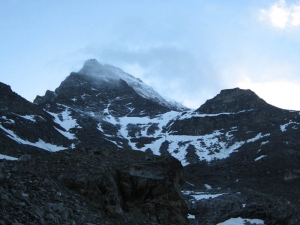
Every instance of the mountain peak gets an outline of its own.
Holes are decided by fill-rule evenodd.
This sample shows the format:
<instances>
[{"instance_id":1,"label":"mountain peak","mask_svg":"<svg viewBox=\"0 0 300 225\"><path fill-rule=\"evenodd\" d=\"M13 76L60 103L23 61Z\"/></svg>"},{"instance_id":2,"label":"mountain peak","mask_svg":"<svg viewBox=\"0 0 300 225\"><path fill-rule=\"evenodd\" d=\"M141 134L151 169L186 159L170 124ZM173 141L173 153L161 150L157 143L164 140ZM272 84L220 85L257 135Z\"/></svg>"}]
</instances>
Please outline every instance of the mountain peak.
<instances>
[{"instance_id":1,"label":"mountain peak","mask_svg":"<svg viewBox=\"0 0 300 225\"><path fill-rule=\"evenodd\" d=\"M90 59L86 61L85 60L82 70L85 70L87 72L95 71L96 72L100 70L102 70L100 69L104 66L95 59Z\"/></svg>"},{"instance_id":2,"label":"mountain peak","mask_svg":"<svg viewBox=\"0 0 300 225\"><path fill-rule=\"evenodd\" d=\"M233 112L237 112L245 110L249 110L261 108L270 107L271 106L258 96L252 91L248 89L232 88L234 89L227 89L223 90L217 95L213 98L208 100L201 106L196 111L200 112L201 113L207 113L211 114L212 113Z\"/></svg>"},{"instance_id":3,"label":"mountain peak","mask_svg":"<svg viewBox=\"0 0 300 225\"><path fill-rule=\"evenodd\" d=\"M78 72L80 74L101 78L107 81L110 80L118 80L121 78L118 73L119 71L115 70L117 69L109 65L103 65L100 63L95 59L91 59L86 61L85 62L82 69Z\"/></svg>"},{"instance_id":4,"label":"mountain peak","mask_svg":"<svg viewBox=\"0 0 300 225\"><path fill-rule=\"evenodd\" d=\"M84 64L82 69L77 73L79 74L93 77L100 81L102 80L106 82L115 82L121 79L134 89L139 95L145 98L155 101L164 106L176 110L182 111L186 108L177 103L171 103L167 101L149 86L144 83L140 79L133 76L116 67L107 64L103 65L95 59L88 59Z\"/></svg>"},{"instance_id":5,"label":"mountain peak","mask_svg":"<svg viewBox=\"0 0 300 225\"><path fill-rule=\"evenodd\" d=\"M11 93L12 91L10 86L1 82L0 83L0 92L3 96L4 95L8 93Z\"/></svg>"}]
</instances>

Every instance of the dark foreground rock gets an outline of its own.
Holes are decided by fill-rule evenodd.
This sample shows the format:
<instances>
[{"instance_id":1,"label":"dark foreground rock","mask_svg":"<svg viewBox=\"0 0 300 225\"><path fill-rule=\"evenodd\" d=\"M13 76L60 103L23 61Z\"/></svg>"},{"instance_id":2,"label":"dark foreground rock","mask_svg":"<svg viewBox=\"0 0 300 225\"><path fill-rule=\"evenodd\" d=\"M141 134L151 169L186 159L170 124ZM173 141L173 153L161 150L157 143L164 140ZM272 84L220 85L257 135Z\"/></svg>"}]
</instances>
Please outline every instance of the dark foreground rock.
<instances>
[{"instance_id":1,"label":"dark foreground rock","mask_svg":"<svg viewBox=\"0 0 300 225\"><path fill-rule=\"evenodd\" d=\"M107 151L99 149L91 150L70 150L54 153L49 156L41 156L23 161L0 161L0 195L1 199L0 218L0 224L134 224L188 224L187 215L187 206L181 195L181 185L183 181L183 168L178 160L170 157L160 157L136 151L112 150Z\"/></svg>"},{"instance_id":2,"label":"dark foreground rock","mask_svg":"<svg viewBox=\"0 0 300 225\"><path fill-rule=\"evenodd\" d=\"M296 225L300 223L300 214L298 205L292 203L283 198L277 197L252 190L246 189L242 189L241 191L233 190L220 190L208 190L200 192L184 192L187 203L189 207L189 213L195 217L195 218L191 220L191 224L196 225L214 225L223 222L232 218L236 218L259 219L263 221L265 225L277 225L281 224L290 225ZM202 195L212 196L198 200L194 198L200 193Z\"/></svg>"}]
</instances>

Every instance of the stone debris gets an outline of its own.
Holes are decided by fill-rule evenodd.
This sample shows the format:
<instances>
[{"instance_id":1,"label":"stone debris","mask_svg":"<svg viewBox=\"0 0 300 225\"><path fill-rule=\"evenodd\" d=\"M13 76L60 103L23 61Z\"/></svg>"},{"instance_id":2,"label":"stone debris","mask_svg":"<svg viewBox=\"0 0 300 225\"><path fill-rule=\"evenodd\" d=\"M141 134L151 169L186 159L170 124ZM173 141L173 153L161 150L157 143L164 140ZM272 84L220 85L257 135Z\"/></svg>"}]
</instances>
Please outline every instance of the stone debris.
<instances>
[{"instance_id":1,"label":"stone debris","mask_svg":"<svg viewBox=\"0 0 300 225\"><path fill-rule=\"evenodd\" d=\"M0 217L0 224L67 224L71 225L80 224L183 224L188 224L187 213L187 206L181 195L181 185L183 181L183 168L180 162L174 158L148 155L149 160L145 161L146 154L142 152L118 150L103 151L99 148L88 150L69 150L57 152L50 155L35 157L28 161L24 160L14 161L0 160L0 198L1 202Z\"/></svg>"}]
</instances>

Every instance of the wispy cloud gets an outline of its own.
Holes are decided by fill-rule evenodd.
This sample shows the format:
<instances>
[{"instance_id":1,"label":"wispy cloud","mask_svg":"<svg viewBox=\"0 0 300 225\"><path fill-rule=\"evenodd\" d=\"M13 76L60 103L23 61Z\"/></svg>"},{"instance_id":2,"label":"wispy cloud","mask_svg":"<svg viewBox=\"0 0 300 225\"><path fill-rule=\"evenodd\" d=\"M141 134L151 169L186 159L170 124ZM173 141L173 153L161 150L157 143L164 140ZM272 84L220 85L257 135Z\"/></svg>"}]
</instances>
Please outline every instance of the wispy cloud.
<instances>
[{"instance_id":1,"label":"wispy cloud","mask_svg":"<svg viewBox=\"0 0 300 225\"><path fill-rule=\"evenodd\" d=\"M199 59L191 52L178 48L177 46L164 44L165 45L136 47L127 47L118 45L114 46L98 47L94 46L83 49L84 54L94 57L102 63L107 63L114 62L113 65L120 68L134 76L139 78L148 85L152 87L165 98L175 100L191 108L197 108L206 101L208 97L212 97L212 93L217 94L221 88L220 81L214 76L215 72L210 68L209 63L204 60Z\"/></svg>"},{"instance_id":2,"label":"wispy cloud","mask_svg":"<svg viewBox=\"0 0 300 225\"><path fill-rule=\"evenodd\" d=\"M285 0L278 0L280 1L273 3L269 8L260 10L260 18L261 20L270 22L272 26L273 26L280 29L284 29L288 27L293 27L300 26L300 4L290 4L288 5Z\"/></svg>"}]
</instances>

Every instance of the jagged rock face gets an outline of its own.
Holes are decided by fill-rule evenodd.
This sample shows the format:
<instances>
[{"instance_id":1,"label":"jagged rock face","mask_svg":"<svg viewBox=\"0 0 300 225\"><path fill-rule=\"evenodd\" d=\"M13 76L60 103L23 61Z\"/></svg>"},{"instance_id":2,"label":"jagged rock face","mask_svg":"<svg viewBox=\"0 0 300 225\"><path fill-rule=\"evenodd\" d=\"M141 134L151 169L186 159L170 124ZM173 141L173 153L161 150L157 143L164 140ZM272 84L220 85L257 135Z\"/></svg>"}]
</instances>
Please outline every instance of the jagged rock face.
<instances>
[{"instance_id":1,"label":"jagged rock face","mask_svg":"<svg viewBox=\"0 0 300 225\"><path fill-rule=\"evenodd\" d=\"M152 222L163 224L187 224L186 217L183 217L179 212L187 213L187 209L186 205L182 200L180 183L181 185L183 181L183 172L181 164L172 158L167 158L161 165L161 162L150 162L146 164L134 164L125 169L118 171L118 176L120 183L120 188L125 200L127 202L126 207L132 207L132 205L136 205L140 207L135 207L140 213L145 214L150 218Z\"/></svg>"},{"instance_id":2,"label":"jagged rock face","mask_svg":"<svg viewBox=\"0 0 300 225\"><path fill-rule=\"evenodd\" d=\"M40 149L49 150L51 146L56 149L63 149L63 146L70 146L71 142L58 131L63 129L61 126L55 123L52 116L46 112L40 107L29 102L17 94L13 92L9 86L2 83L0 83L0 109L1 107L0 116L0 135L1 139L0 146L2 155L3 154L15 156L20 156L25 153L43 154L47 152L40 151Z\"/></svg>"},{"instance_id":3,"label":"jagged rock face","mask_svg":"<svg viewBox=\"0 0 300 225\"><path fill-rule=\"evenodd\" d=\"M183 168L179 161L169 157L165 158L137 151L99 149L86 150L69 150L57 152L47 156L20 161L0 163L0 194L2 198L2 204L7 210L0 210L0 217L4 222L9 223L15 219L20 223L45 224L54 224L74 221L78 224L90 223L97 224L188 224L187 215L187 206L181 195L181 185L183 181Z\"/></svg>"},{"instance_id":4,"label":"jagged rock face","mask_svg":"<svg viewBox=\"0 0 300 225\"><path fill-rule=\"evenodd\" d=\"M265 108L270 108L271 106L267 104L264 100L258 97L253 91L249 90L245 90L237 88L232 89L222 90L217 96L212 99L208 100L199 108L195 111L204 114L214 114L228 112L234 113L239 112L245 110L249 110Z\"/></svg>"},{"instance_id":5,"label":"jagged rock face","mask_svg":"<svg viewBox=\"0 0 300 225\"><path fill-rule=\"evenodd\" d=\"M56 118L57 123L59 123L64 127L69 136L75 137L72 140L72 145L79 148L86 147L96 147L100 145L121 147L127 149L132 147L128 143L128 139L120 131L121 125L118 118L147 117L163 114L175 109L180 111L184 108L170 103L165 100L151 88L144 84L143 82L120 70L111 66L103 65L94 60L88 60L82 69L77 73L71 73L54 92L47 91L44 97L38 96L34 102L43 108ZM72 120L74 125L69 128L67 120ZM149 132L153 132L156 130L150 129ZM143 143L138 143L139 146L143 146Z\"/></svg>"},{"instance_id":6,"label":"jagged rock face","mask_svg":"<svg viewBox=\"0 0 300 225\"><path fill-rule=\"evenodd\" d=\"M45 107L49 104L49 109L53 111L53 103L60 104L82 111L82 112L93 113L101 119L103 116L105 109L108 109L110 114L115 117L128 116L144 116L168 112L171 109L138 95L134 89L128 85L125 81L120 79L113 82L103 80L96 77L93 77L76 73L73 73L67 77L55 91L55 93L47 92L46 93L45 97L37 97L34 102Z\"/></svg>"},{"instance_id":7,"label":"jagged rock face","mask_svg":"<svg viewBox=\"0 0 300 225\"><path fill-rule=\"evenodd\" d=\"M150 87L145 84L139 79L137 79L117 68L107 65L103 65L94 60L87 60L82 69L77 73L71 73L54 92L47 91L44 97L38 96L34 102L38 104L45 104L53 102L63 104L73 108L79 109L83 111L92 112L101 115L105 109L110 109L110 114L115 117L126 116L149 116L167 112L171 110L179 110L187 109L182 106L181 108L165 100L156 92Z\"/></svg>"}]
</instances>

